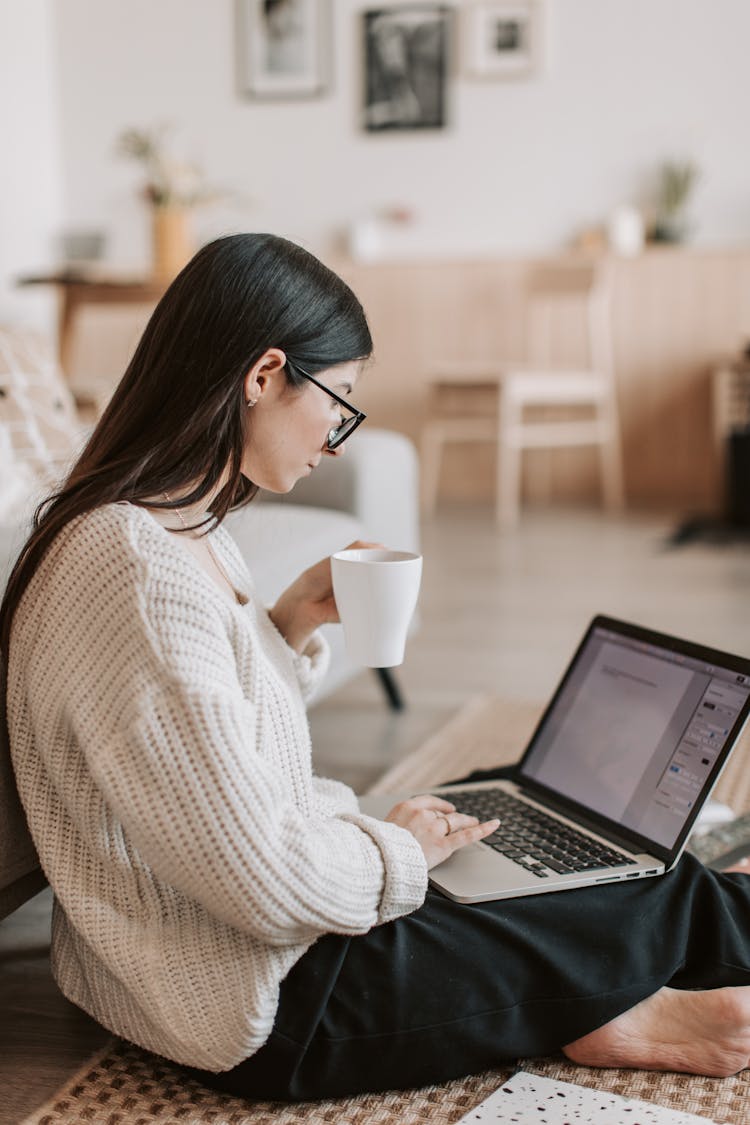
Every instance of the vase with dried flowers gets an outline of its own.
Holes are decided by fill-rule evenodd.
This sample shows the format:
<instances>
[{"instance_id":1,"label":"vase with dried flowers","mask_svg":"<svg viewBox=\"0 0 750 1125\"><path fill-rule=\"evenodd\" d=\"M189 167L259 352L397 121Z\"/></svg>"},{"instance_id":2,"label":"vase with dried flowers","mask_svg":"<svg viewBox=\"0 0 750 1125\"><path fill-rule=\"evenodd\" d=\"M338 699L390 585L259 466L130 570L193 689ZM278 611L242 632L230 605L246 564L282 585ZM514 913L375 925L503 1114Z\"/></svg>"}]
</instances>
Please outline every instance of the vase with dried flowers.
<instances>
[{"instance_id":1,"label":"vase with dried flowers","mask_svg":"<svg viewBox=\"0 0 750 1125\"><path fill-rule=\"evenodd\" d=\"M208 185L199 166L193 163L176 159L170 152L167 143L168 126L160 126L152 130L129 129L120 134L117 144L118 153L141 164L146 172L146 181L142 190L143 197L151 206L152 228L153 274L158 280L168 282L178 273L191 257L195 249L191 222L193 209L200 204L212 202L222 198L226 194Z\"/></svg>"}]
</instances>

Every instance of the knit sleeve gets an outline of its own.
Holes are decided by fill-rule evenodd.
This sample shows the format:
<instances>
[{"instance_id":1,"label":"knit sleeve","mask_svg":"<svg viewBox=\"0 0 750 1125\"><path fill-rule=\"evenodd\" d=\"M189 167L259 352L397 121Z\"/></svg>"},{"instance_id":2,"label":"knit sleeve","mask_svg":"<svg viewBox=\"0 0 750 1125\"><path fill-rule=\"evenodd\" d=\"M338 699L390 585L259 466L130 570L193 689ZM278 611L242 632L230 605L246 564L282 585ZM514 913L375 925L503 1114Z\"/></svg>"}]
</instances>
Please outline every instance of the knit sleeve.
<instances>
[{"instance_id":1,"label":"knit sleeve","mask_svg":"<svg viewBox=\"0 0 750 1125\"><path fill-rule=\"evenodd\" d=\"M350 787L339 781L315 776L313 780L313 790L315 797L316 808L325 815L339 815L343 813L358 813L359 804L355 793Z\"/></svg>"},{"instance_id":2,"label":"knit sleeve","mask_svg":"<svg viewBox=\"0 0 750 1125\"><path fill-rule=\"evenodd\" d=\"M253 708L220 691L208 693L174 683L165 691L135 701L124 736L117 740L97 772L103 790L145 859L158 875L230 924L276 945L295 944L327 932L362 933L378 923L414 910L423 900L426 887L425 859L412 835L401 830L384 843L346 819L319 811L304 815L292 802L283 778L256 752L247 736L254 726Z\"/></svg>"},{"instance_id":3,"label":"knit sleeve","mask_svg":"<svg viewBox=\"0 0 750 1125\"><path fill-rule=\"evenodd\" d=\"M358 827L369 835L381 850L385 866L385 885L380 905L380 922L403 915L402 892L398 878L393 876L400 868L388 863L388 857L393 846L403 853L402 849L410 847L413 853L409 861L416 871L427 868L421 848L408 831L404 840L404 830L395 824L385 822L360 813L358 799L351 788L336 780L314 777L313 782L317 810L324 815L337 816Z\"/></svg>"},{"instance_id":4,"label":"knit sleeve","mask_svg":"<svg viewBox=\"0 0 750 1125\"><path fill-rule=\"evenodd\" d=\"M303 700L308 701L327 672L330 662L330 648L327 641L320 632L316 630L302 654L291 650L293 664Z\"/></svg>"},{"instance_id":5,"label":"knit sleeve","mask_svg":"<svg viewBox=\"0 0 750 1125\"><path fill-rule=\"evenodd\" d=\"M257 702L244 696L227 628L213 606L205 607L192 590L161 572L133 574L105 557L99 559L97 576L79 571L63 605L66 651L76 657L68 672L68 716L97 785L132 845L156 878L193 899L219 919L272 945L298 944L326 932L359 933L422 904L427 874L421 850L408 832L393 833L385 844L356 824L318 809L306 814L294 803L289 782L268 753L261 753L255 737Z\"/></svg>"}]
</instances>

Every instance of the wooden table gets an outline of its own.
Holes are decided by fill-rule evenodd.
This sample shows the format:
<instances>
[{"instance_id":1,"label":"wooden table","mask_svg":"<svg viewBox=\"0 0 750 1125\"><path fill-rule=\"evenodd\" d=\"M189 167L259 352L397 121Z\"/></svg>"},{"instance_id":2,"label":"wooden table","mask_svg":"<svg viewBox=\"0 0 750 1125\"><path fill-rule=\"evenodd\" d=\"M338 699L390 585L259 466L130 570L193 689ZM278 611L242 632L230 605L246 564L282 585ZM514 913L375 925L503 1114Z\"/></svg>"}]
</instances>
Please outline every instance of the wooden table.
<instances>
[{"instance_id":1,"label":"wooden table","mask_svg":"<svg viewBox=\"0 0 750 1125\"><path fill-rule=\"evenodd\" d=\"M54 286L58 293L59 301L58 326L58 345L60 365L64 373L70 377L71 367L72 345L76 318L79 311L88 305L112 305L157 303L167 287L167 283L150 277L138 277L121 274L63 272L63 273L19 278L18 284L23 286L38 285Z\"/></svg>"}]
</instances>

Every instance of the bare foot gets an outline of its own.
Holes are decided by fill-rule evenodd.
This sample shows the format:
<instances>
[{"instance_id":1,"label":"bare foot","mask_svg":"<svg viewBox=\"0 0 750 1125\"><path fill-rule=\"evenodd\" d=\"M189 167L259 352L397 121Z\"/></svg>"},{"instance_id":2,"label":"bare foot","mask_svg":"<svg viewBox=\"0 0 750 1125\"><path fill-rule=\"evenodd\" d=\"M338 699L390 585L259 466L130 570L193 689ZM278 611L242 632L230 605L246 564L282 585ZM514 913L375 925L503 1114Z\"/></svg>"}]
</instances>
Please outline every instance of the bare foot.
<instances>
[{"instance_id":1,"label":"bare foot","mask_svg":"<svg viewBox=\"0 0 750 1125\"><path fill-rule=\"evenodd\" d=\"M746 857L737 861L730 866L721 869L726 873L736 872L743 873L750 873L750 858Z\"/></svg>"},{"instance_id":2,"label":"bare foot","mask_svg":"<svg viewBox=\"0 0 750 1125\"><path fill-rule=\"evenodd\" d=\"M703 991L683 991L664 988L604 1026L563 1048L565 1054L574 1062L595 1067L623 1067L684 1072L715 1077L726 1077L750 1066L750 985Z\"/></svg>"}]
</instances>

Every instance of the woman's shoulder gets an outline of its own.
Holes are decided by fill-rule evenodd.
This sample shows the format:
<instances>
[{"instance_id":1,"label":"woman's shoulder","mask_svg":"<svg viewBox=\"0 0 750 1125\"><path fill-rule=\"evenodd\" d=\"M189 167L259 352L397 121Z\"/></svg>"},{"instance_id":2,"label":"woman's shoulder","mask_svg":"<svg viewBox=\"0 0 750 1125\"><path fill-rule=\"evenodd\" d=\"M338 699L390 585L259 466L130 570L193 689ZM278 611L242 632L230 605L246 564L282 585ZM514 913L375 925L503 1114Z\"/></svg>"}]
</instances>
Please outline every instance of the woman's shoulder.
<instances>
[{"instance_id":1,"label":"woman's shoulder","mask_svg":"<svg viewBox=\"0 0 750 1125\"><path fill-rule=\"evenodd\" d=\"M37 619L66 614L89 622L110 622L116 618L128 623L130 629L137 620L148 621L152 630L164 619L192 619L194 607L204 605L206 592L200 571L191 556L147 510L125 501L103 505L75 517L60 531L34 573L24 594L22 617L32 616Z\"/></svg>"},{"instance_id":2,"label":"woman's shoulder","mask_svg":"<svg viewBox=\"0 0 750 1125\"><path fill-rule=\"evenodd\" d=\"M147 556L152 553L159 553L163 543L164 532L144 509L125 501L101 505L72 519L60 532L57 540L60 552L69 555L92 556L99 567L111 559L121 564L130 556Z\"/></svg>"},{"instance_id":3,"label":"woman's shoulder","mask_svg":"<svg viewBox=\"0 0 750 1125\"><path fill-rule=\"evenodd\" d=\"M127 502L116 502L102 505L73 519L60 531L40 566L38 573L45 585L75 581L76 585L89 581L97 588L107 587L114 595L116 591L137 587L143 592L163 578L172 585L180 584L180 579L190 575L189 560L183 558L183 553L170 542L170 536L145 509Z\"/></svg>"},{"instance_id":4,"label":"woman's shoulder","mask_svg":"<svg viewBox=\"0 0 750 1125\"><path fill-rule=\"evenodd\" d=\"M137 527L138 517L127 504L107 504L73 518L58 533L36 568L22 596L14 621L15 634L43 635L64 620L68 629L72 620L92 627L114 613L127 616L141 599L147 567L142 542L145 533Z\"/></svg>"}]
</instances>

